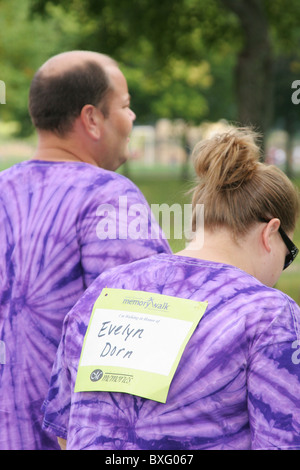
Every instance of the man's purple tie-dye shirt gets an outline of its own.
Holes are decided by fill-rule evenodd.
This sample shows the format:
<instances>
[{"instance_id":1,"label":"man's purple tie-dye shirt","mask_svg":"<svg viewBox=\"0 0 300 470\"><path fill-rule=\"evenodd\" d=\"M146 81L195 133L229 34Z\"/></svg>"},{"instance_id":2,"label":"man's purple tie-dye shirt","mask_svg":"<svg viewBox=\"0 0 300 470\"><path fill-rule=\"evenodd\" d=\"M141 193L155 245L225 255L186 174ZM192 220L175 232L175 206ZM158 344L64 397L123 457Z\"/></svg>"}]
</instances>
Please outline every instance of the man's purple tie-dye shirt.
<instances>
[{"instance_id":1,"label":"man's purple tie-dye shirt","mask_svg":"<svg viewBox=\"0 0 300 470\"><path fill-rule=\"evenodd\" d=\"M0 350L0 449L47 449L58 448L56 439L46 434L42 429L42 419L41 406L47 393L52 366L61 335L61 330L64 317L95 278L106 269L161 252L170 252L167 240L133 239L124 236L129 224L136 225L134 211L129 212L134 204L144 205L150 232L150 209L140 191L126 177L83 163L71 162L59 163L28 160L0 173L0 179ZM110 224L103 207L110 211L111 222L116 224L117 239L105 238L105 223ZM122 231L122 240L118 239L118 230ZM122 213L118 207L122 196Z\"/></svg>"},{"instance_id":2,"label":"man's purple tie-dye shirt","mask_svg":"<svg viewBox=\"0 0 300 470\"><path fill-rule=\"evenodd\" d=\"M68 449L87 449L160 450L179 449L183 450L202 449L300 449L300 310L294 301L281 292L265 286L248 274L232 266L168 254L163 254L106 272L96 280L67 316L52 376L50 389L44 405L44 428L67 441ZM73 393L83 340L94 303L104 287L145 291L208 302L207 310L187 345L171 384L167 400L164 404L127 394L99 392Z\"/></svg>"}]
</instances>

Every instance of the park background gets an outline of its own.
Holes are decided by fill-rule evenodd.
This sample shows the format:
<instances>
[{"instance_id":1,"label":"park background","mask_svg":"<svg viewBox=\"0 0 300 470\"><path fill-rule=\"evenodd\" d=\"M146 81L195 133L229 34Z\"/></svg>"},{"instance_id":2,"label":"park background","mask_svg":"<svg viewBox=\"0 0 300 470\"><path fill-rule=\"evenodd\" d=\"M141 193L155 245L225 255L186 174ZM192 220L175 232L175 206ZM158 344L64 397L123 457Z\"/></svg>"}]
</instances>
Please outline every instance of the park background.
<instances>
[{"instance_id":1,"label":"park background","mask_svg":"<svg viewBox=\"0 0 300 470\"><path fill-rule=\"evenodd\" d=\"M119 171L129 177L140 187L150 204L182 204L190 202L189 190L193 187L194 181L191 152L195 142L232 125L251 125L261 134L262 158L281 167L300 188L300 105L297 90L300 86L300 0L127 0L21 0L0 0L0 79L2 86L0 100L0 171L19 161L31 157L36 143L36 138L27 110L28 92L31 80L38 67L52 55L72 49L92 50L106 53L117 59L128 81L132 102L132 108L137 115L131 139L131 159ZM288 294L300 304L300 255L290 268L284 272L276 287ZM185 241L176 239L171 233L170 244L175 252L183 247ZM300 222L294 237L295 243L300 247Z\"/></svg>"}]
</instances>

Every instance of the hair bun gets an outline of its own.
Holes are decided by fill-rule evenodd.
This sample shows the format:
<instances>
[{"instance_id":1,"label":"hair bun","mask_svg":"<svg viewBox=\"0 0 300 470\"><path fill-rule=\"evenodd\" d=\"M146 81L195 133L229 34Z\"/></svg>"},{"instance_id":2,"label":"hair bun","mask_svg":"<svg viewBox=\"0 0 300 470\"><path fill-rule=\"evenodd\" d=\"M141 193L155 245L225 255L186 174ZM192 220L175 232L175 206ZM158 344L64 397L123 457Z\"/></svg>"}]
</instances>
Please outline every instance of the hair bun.
<instances>
[{"instance_id":1,"label":"hair bun","mask_svg":"<svg viewBox=\"0 0 300 470\"><path fill-rule=\"evenodd\" d=\"M256 171L260 156L260 149L256 143L258 135L248 128L234 128L222 134L216 135L209 139L201 141L196 145L193 153L195 172L203 181L206 187L212 190L230 190L235 189L252 178Z\"/></svg>"}]
</instances>

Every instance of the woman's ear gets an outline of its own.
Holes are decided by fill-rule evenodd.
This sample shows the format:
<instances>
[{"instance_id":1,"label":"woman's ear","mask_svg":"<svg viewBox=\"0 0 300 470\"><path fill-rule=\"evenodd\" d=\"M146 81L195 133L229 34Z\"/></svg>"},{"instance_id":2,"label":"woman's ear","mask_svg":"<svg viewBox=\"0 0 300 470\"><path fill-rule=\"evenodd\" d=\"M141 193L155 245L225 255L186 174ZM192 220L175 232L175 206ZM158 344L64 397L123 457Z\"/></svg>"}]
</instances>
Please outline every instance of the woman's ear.
<instances>
[{"instance_id":1,"label":"woman's ear","mask_svg":"<svg viewBox=\"0 0 300 470\"><path fill-rule=\"evenodd\" d=\"M269 253L271 250L273 238L274 236L278 231L280 224L280 220L277 218L272 218L263 229L262 234L263 245Z\"/></svg>"},{"instance_id":2,"label":"woman's ear","mask_svg":"<svg viewBox=\"0 0 300 470\"><path fill-rule=\"evenodd\" d=\"M87 104L83 107L80 114L80 118L83 126L85 130L88 134L93 140L99 140L101 136L102 132L102 124L104 117L100 110L98 110L95 106Z\"/></svg>"}]
</instances>

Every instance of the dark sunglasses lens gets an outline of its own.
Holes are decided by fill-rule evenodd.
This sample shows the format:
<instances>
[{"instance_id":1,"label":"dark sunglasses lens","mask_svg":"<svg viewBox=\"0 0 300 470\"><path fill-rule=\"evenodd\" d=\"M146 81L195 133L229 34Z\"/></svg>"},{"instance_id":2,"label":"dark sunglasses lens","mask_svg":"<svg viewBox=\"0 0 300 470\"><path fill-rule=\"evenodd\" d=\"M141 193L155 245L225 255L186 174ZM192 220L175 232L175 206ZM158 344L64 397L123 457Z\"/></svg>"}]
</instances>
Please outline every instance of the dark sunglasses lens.
<instances>
[{"instance_id":1,"label":"dark sunglasses lens","mask_svg":"<svg viewBox=\"0 0 300 470\"><path fill-rule=\"evenodd\" d=\"M295 259L298 254L299 250L294 246L291 250L291 252L286 256L285 261L284 268L282 269L286 269Z\"/></svg>"},{"instance_id":2,"label":"dark sunglasses lens","mask_svg":"<svg viewBox=\"0 0 300 470\"><path fill-rule=\"evenodd\" d=\"M294 258L291 254L288 254L285 259L284 268L283 267L284 271L287 267L289 267L292 262L293 262Z\"/></svg>"}]
</instances>

